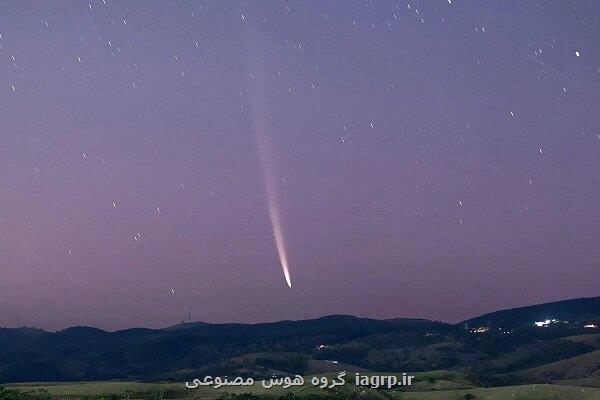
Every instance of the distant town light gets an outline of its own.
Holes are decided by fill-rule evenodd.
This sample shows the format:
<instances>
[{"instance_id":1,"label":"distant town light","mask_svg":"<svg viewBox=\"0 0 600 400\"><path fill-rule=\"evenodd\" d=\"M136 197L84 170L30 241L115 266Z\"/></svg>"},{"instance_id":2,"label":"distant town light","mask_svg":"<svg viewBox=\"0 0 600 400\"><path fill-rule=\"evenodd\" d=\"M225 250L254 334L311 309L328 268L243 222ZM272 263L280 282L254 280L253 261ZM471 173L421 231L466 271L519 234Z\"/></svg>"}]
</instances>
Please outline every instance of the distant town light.
<instances>
[{"instance_id":1,"label":"distant town light","mask_svg":"<svg viewBox=\"0 0 600 400\"><path fill-rule=\"evenodd\" d=\"M598 328L598 325L596 324L588 324L583 326L585 327L583 328L587 328L592 329Z\"/></svg>"}]
</instances>

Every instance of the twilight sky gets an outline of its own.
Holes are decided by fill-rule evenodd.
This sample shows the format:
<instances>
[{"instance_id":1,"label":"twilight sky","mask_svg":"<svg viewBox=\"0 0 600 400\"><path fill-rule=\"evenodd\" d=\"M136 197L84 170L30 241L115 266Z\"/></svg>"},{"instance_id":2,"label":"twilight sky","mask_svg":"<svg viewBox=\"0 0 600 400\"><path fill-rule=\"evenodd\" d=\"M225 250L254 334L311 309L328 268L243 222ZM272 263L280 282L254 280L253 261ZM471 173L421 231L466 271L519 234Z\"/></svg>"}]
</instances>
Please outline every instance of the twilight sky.
<instances>
[{"instance_id":1,"label":"twilight sky","mask_svg":"<svg viewBox=\"0 0 600 400\"><path fill-rule=\"evenodd\" d=\"M306 318L340 313L374 317L417 317L454 321L496 309L575 297L600 295L600 1L381 1L143 2L94 0L82 2L2 2L0 17L0 326L34 326L52 330L80 324L115 329L137 326L164 327L181 321L191 307L193 319L211 322L253 322ZM279 220L293 287L287 287L280 265L271 220Z\"/></svg>"}]
</instances>

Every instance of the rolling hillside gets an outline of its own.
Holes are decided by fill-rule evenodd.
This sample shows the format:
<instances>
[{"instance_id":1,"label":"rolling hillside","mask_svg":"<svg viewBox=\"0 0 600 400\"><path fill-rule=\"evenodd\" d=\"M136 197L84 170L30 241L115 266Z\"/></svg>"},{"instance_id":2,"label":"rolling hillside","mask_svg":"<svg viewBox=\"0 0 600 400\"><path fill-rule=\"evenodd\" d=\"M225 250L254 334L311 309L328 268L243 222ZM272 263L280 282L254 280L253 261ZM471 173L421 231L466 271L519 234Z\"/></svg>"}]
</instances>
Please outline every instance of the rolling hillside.
<instances>
[{"instance_id":1,"label":"rolling hillside","mask_svg":"<svg viewBox=\"0 0 600 400\"><path fill-rule=\"evenodd\" d=\"M599 376L600 329L583 327L600 321L600 298L563 301L496 312L453 325L418 319L378 320L339 315L301 321L284 321L260 324L214 324L200 323L182 324L164 329L147 329L139 328L110 332L88 327L75 327L56 332L46 332L35 329L0 329L0 382L115 380L162 381L167 380L180 381L204 375L236 375L259 378L275 375L328 373L339 371L412 371L451 370L465 374L478 385L502 385L518 383L583 382L588 386L595 386ZM543 326L535 326L534 321L556 320Z\"/></svg>"}]
</instances>

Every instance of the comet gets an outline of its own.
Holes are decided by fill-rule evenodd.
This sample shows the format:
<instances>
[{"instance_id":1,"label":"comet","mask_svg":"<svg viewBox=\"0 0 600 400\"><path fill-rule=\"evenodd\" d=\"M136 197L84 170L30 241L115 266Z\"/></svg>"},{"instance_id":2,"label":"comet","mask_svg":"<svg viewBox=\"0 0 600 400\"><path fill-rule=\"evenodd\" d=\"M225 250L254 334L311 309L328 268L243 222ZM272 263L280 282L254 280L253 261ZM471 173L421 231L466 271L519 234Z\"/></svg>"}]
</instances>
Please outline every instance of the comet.
<instances>
[{"instance_id":1,"label":"comet","mask_svg":"<svg viewBox=\"0 0 600 400\"><path fill-rule=\"evenodd\" d=\"M292 287L282 220L276 175L274 170L275 160L275 153L270 135L270 115L266 100L264 79L266 74L263 60L260 56L256 46L250 46L252 51L249 57L250 65L247 82L249 103L252 117L252 122L261 172L264 185L265 196L276 249L281 267L288 287Z\"/></svg>"},{"instance_id":2,"label":"comet","mask_svg":"<svg viewBox=\"0 0 600 400\"><path fill-rule=\"evenodd\" d=\"M285 241L283 233L280 208L279 203L279 197L275 183L275 179L273 169L272 150L272 146L268 137L260 132L256 131L258 154L261 166L269 215L276 247L281 267L288 287L292 286L289 269Z\"/></svg>"}]
</instances>

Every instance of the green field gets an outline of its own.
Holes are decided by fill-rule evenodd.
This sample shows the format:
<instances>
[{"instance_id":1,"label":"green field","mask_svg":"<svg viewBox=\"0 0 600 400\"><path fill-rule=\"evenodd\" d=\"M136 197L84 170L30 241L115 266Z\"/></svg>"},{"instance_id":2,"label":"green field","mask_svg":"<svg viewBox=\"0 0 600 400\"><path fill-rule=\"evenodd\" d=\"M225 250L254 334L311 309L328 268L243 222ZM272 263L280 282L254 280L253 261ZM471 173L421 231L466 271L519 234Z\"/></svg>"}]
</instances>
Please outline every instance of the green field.
<instances>
[{"instance_id":1,"label":"green field","mask_svg":"<svg viewBox=\"0 0 600 400\"><path fill-rule=\"evenodd\" d=\"M352 374L348 374L347 384L331 389L321 389L310 384L310 377L306 377L304 386L286 389L279 387L266 389L258 382L252 387L225 387L218 389L210 387L200 387L196 389L186 389L183 382L175 383L104 382L50 383L6 384L7 389L33 393L43 389L53 399L74 400L78 398L98 398L112 396L112 398L157 400L170 399L214 399L225 398L230 394L250 393L268 398L281 398L286 394L298 399L306 398L313 400L320 398L333 399L390 399L413 400L510 400L600 400L600 388L595 388L560 385L527 385L487 388L477 388L460 374L448 371L435 371L416 374L417 383L407 389L397 390L378 390L355 386ZM334 378L337 374L327 374L322 376Z\"/></svg>"}]
</instances>

